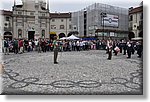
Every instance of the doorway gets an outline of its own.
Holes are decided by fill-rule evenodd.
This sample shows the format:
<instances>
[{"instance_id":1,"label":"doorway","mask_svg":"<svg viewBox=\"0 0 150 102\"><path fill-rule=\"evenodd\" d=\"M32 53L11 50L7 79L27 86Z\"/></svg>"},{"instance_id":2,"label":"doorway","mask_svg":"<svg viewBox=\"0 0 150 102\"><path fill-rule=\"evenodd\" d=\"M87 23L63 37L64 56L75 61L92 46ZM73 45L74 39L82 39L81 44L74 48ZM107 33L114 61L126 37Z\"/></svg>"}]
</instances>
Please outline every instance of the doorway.
<instances>
[{"instance_id":1,"label":"doorway","mask_svg":"<svg viewBox=\"0 0 150 102\"><path fill-rule=\"evenodd\" d=\"M28 40L34 40L34 37L35 31L28 31Z\"/></svg>"}]
</instances>

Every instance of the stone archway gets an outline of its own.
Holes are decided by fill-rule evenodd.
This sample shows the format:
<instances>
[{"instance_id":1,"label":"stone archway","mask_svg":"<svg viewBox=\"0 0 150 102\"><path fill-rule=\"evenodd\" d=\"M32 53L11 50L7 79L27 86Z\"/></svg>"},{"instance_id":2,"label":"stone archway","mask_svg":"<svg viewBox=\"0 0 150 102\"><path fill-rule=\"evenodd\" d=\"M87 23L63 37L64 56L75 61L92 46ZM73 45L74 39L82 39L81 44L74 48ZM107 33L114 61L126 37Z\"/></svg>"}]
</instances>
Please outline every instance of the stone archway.
<instances>
[{"instance_id":1,"label":"stone archway","mask_svg":"<svg viewBox=\"0 0 150 102\"><path fill-rule=\"evenodd\" d=\"M10 38L8 39L12 40L12 33L10 32L5 32L4 35L4 39L6 38Z\"/></svg>"},{"instance_id":2,"label":"stone archway","mask_svg":"<svg viewBox=\"0 0 150 102\"><path fill-rule=\"evenodd\" d=\"M22 29L18 29L18 38L22 38Z\"/></svg>"},{"instance_id":3,"label":"stone archway","mask_svg":"<svg viewBox=\"0 0 150 102\"><path fill-rule=\"evenodd\" d=\"M72 31L68 33L67 37L68 37L72 35L76 35L76 36L80 33L77 31Z\"/></svg>"},{"instance_id":4,"label":"stone archway","mask_svg":"<svg viewBox=\"0 0 150 102\"><path fill-rule=\"evenodd\" d=\"M54 40L54 38L56 35L57 37L56 32L50 32L50 36L49 36L51 40Z\"/></svg>"},{"instance_id":5,"label":"stone archway","mask_svg":"<svg viewBox=\"0 0 150 102\"><path fill-rule=\"evenodd\" d=\"M45 30L43 30L41 31L42 35L42 38L45 38Z\"/></svg>"},{"instance_id":6,"label":"stone archway","mask_svg":"<svg viewBox=\"0 0 150 102\"><path fill-rule=\"evenodd\" d=\"M67 36L63 33L60 33L59 36L59 38L65 37Z\"/></svg>"},{"instance_id":7,"label":"stone archway","mask_svg":"<svg viewBox=\"0 0 150 102\"><path fill-rule=\"evenodd\" d=\"M134 32L129 32L128 37L130 41L132 38L135 38L135 36Z\"/></svg>"},{"instance_id":8,"label":"stone archway","mask_svg":"<svg viewBox=\"0 0 150 102\"><path fill-rule=\"evenodd\" d=\"M143 37L143 31L140 31L139 36L139 37Z\"/></svg>"}]
</instances>

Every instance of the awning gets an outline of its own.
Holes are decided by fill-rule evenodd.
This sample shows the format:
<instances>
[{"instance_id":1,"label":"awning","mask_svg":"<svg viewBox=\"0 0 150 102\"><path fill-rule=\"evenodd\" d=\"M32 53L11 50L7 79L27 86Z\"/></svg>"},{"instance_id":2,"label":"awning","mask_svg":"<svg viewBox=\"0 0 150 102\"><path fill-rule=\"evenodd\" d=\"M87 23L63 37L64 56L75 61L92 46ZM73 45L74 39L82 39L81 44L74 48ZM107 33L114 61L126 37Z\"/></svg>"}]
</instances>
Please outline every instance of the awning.
<instances>
[{"instance_id":1,"label":"awning","mask_svg":"<svg viewBox=\"0 0 150 102\"><path fill-rule=\"evenodd\" d=\"M56 32L50 32L51 35L56 35Z\"/></svg>"},{"instance_id":2,"label":"awning","mask_svg":"<svg viewBox=\"0 0 150 102\"><path fill-rule=\"evenodd\" d=\"M82 40L96 40L96 38L82 38Z\"/></svg>"}]
</instances>

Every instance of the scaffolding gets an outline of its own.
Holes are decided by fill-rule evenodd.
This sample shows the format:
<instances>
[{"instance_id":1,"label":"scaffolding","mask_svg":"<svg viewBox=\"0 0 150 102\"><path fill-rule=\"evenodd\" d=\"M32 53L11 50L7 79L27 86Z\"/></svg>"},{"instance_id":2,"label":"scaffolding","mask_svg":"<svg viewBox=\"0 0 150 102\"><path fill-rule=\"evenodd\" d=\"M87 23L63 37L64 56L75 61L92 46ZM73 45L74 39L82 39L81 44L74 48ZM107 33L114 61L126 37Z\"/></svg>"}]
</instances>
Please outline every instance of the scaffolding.
<instances>
[{"instance_id":1,"label":"scaffolding","mask_svg":"<svg viewBox=\"0 0 150 102\"><path fill-rule=\"evenodd\" d=\"M84 25L85 27L84 20L86 19L86 24L87 36L95 36L96 34L101 37L103 32L105 34L102 36L106 36L123 37L127 37L128 27L128 9L123 8L109 5L105 4L97 3L95 3L79 11L75 12L72 13L72 24L74 27L75 25L77 29L76 29L79 33L80 35L78 36L83 36L84 34ZM113 15L118 17L118 26L116 27L110 26L106 26L102 24L103 19L104 20L101 14L101 13L105 13L109 15ZM85 19L84 14L85 10L87 14L87 15ZM102 29L104 29L103 31L102 33ZM111 34L114 33L113 35ZM107 29L107 33L106 31ZM97 30L97 34L96 32ZM99 31L101 32L98 32Z\"/></svg>"}]
</instances>

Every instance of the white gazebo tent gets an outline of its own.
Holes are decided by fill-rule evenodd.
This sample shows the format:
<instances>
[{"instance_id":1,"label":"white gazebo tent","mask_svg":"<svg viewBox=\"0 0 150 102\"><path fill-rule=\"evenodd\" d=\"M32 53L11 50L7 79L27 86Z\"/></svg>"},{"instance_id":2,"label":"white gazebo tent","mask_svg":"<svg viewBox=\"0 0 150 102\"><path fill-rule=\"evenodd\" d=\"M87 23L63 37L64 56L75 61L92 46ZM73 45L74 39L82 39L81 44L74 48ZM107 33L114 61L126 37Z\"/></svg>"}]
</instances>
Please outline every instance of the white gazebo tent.
<instances>
[{"instance_id":1,"label":"white gazebo tent","mask_svg":"<svg viewBox=\"0 0 150 102\"><path fill-rule=\"evenodd\" d=\"M132 40L143 40L143 38L141 37L137 37L135 38L130 39Z\"/></svg>"},{"instance_id":2,"label":"white gazebo tent","mask_svg":"<svg viewBox=\"0 0 150 102\"><path fill-rule=\"evenodd\" d=\"M66 39L73 40L77 40L81 39L73 35L70 36Z\"/></svg>"},{"instance_id":3,"label":"white gazebo tent","mask_svg":"<svg viewBox=\"0 0 150 102\"><path fill-rule=\"evenodd\" d=\"M64 37L60 38L60 40L65 40L69 38L67 37Z\"/></svg>"}]
</instances>

